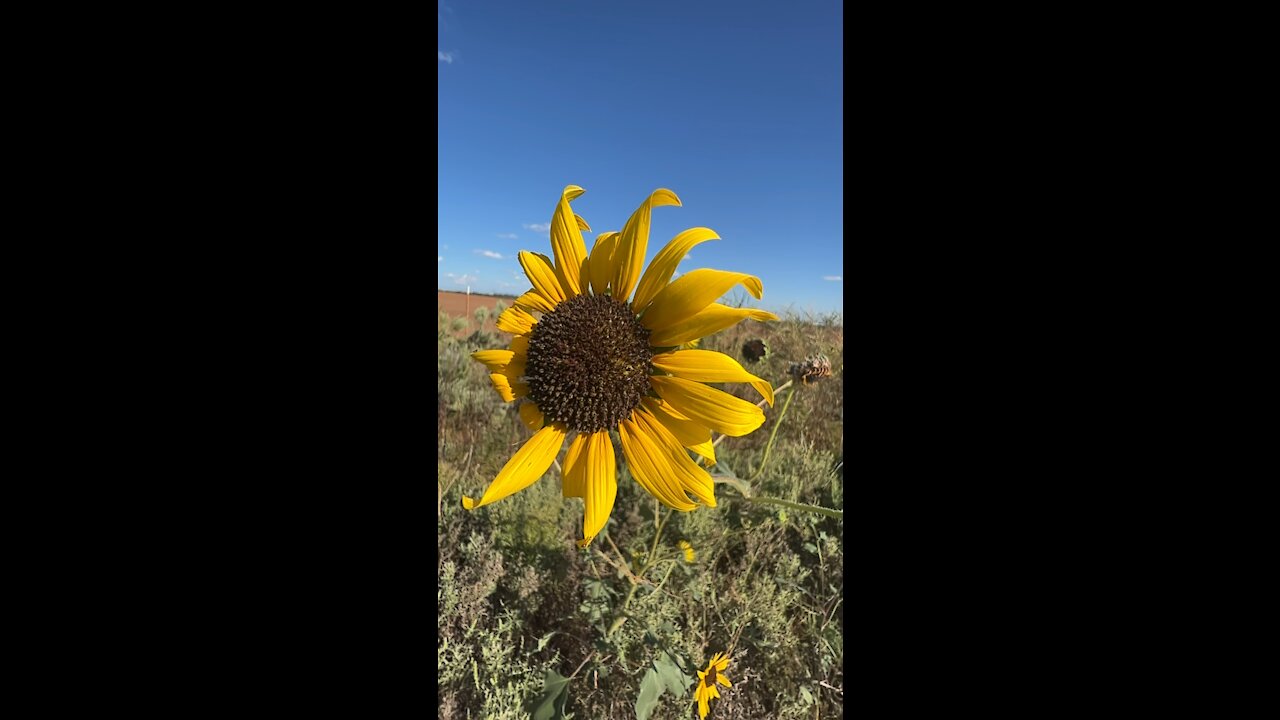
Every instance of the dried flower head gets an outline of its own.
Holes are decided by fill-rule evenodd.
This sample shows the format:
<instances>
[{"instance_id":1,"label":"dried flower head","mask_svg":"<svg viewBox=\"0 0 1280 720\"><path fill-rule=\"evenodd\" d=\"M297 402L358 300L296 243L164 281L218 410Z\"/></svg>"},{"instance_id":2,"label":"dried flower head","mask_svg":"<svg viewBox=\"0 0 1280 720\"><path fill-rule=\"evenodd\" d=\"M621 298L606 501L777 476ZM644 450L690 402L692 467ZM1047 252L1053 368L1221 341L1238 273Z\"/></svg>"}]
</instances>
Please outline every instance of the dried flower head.
<instances>
[{"instance_id":1,"label":"dried flower head","mask_svg":"<svg viewBox=\"0 0 1280 720\"><path fill-rule=\"evenodd\" d=\"M759 339L753 339L744 344L741 351L744 359L752 363L757 362L767 356L768 349L765 343Z\"/></svg>"},{"instance_id":2,"label":"dried flower head","mask_svg":"<svg viewBox=\"0 0 1280 720\"><path fill-rule=\"evenodd\" d=\"M788 369L788 374L806 384L811 380L815 380L831 376L832 370L829 359L822 354L808 356L803 362L791 364Z\"/></svg>"}]
</instances>

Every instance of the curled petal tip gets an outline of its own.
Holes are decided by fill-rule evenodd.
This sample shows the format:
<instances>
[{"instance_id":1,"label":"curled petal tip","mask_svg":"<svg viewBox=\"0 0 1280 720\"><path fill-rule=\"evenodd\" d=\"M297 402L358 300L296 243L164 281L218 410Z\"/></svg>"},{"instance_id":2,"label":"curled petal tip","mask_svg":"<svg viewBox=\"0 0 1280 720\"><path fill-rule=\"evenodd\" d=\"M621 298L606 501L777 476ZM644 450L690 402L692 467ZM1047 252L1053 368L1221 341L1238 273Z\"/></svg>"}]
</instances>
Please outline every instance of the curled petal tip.
<instances>
[{"instance_id":1,"label":"curled petal tip","mask_svg":"<svg viewBox=\"0 0 1280 720\"><path fill-rule=\"evenodd\" d=\"M667 205L682 206L681 202L674 192L665 188L661 188L651 193L652 205L655 207Z\"/></svg>"},{"instance_id":2,"label":"curled petal tip","mask_svg":"<svg viewBox=\"0 0 1280 720\"><path fill-rule=\"evenodd\" d=\"M463 507L467 510L473 510L475 506L475 502L472 498L467 496L463 496L462 501Z\"/></svg>"},{"instance_id":3,"label":"curled petal tip","mask_svg":"<svg viewBox=\"0 0 1280 720\"><path fill-rule=\"evenodd\" d=\"M567 185L563 190L562 194L571 200L580 196L586 192L582 187L574 185Z\"/></svg>"}]
</instances>

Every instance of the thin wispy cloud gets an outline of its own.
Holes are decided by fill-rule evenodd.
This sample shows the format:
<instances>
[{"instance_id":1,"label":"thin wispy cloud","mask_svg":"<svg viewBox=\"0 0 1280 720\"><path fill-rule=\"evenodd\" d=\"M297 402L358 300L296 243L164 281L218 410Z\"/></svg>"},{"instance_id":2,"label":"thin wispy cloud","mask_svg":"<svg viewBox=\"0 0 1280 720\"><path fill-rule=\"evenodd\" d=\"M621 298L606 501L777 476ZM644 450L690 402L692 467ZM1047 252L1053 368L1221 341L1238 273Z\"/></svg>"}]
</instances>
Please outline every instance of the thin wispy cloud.
<instances>
[{"instance_id":1,"label":"thin wispy cloud","mask_svg":"<svg viewBox=\"0 0 1280 720\"><path fill-rule=\"evenodd\" d=\"M499 233L495 236L501 239L505 239L514 240L518 239L517 235L513 233Z\"/></svg>"},{"instance_id":2,"label":"thin wispy cloud","mask_svg":"<svg viewBox=\"0 0 1280 720\"><path fill-rule=\"evenodd\" d=\"M550 222L542 224L524 224L523 227L528 230L539 233L548 234L551 226Z\"/></svg>"},{"instance_id":3,"label":"thin wispy cloud","mask_svg":"<svg viewBox=\"0 0 1280 720\"><path fill-rule=\"evenodd\" d=\"M468 285L478 280L478 276L469 274L465 274L455 278L453 282L457 285Z\"/></svg>"},{"instance_id":4,"label":"thin wispy cloud","mask_svg":"<svg viewBox=\"0 0 1280 720\"><path fill-rule=\"evenodd\" d=\"M483 256L495 259L504 259L503 255L497 252L489 250L478 250L473 251L477 254L483 255Z\"/></svg>"},{"instance_id":5,"label":"thin wispy cloud","mask_svg":"<svg viewBox=\"0 0 1280 720\"><path fill-rule=\"evenodd\" d=\"M448 53L438 50L438 62L444 62L448 64L452 64L453 60L453 53Z\"/></svg>"},{"instance_id":6,"label":"thin wispy cloud","mask_svg":"<svg viewBox=\"0 0 1280 720\"><path fill-rule=\"evenodd\" d=\"M438 256L438 263L442 262L444 258L442 256Z\"/></svg>"},{"instance_id":7,"label":"thin wispy cloud","mask_svg":"<svg viewBox=\"0 0 1280 720\"><path fill-rule=\"evenodd\" d=\"M829 276L823 276L823 280L827 281L838 282L842 282L842 276L833 276L827 275Z\"/></svg>"},{"instance_id":8,"label":"thin wispy cloud","mask_svg":"<svg viewBox=\"0 0 1280 720\"><path fill-rule=\"evenodd\" d=\"M680 262L684 262L691 259L691 255L690 254L686 254L680 261Z\"/></svg>"}]
</instances>

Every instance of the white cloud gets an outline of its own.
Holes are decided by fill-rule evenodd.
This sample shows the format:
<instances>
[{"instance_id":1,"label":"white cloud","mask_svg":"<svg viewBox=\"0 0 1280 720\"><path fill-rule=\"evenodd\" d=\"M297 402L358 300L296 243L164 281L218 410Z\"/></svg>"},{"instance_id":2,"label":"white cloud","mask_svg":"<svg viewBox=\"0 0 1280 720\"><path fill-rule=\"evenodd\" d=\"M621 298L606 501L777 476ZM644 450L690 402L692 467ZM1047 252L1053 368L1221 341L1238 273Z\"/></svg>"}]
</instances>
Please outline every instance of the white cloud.
<instances>
[{"instance_id":1,"label":"white cloud","mask_svg":"<svg viewBox=\"0 0 1280 720\"><path fill-rule=\"evenodd\" d=\"M514 240L519 239L517 235L513 233L500 233L495 236L501 239L507 239Z\"/></svg>"},{"instance_id":2,"label":"white cloud","mask_svg":"<svg viewBox=\"0 0 1280 720\"><path fill-rule=\"evenodd\" d=\"M457 285L467 285L475 282L479 278L475 275L465 274L455 278L453 282Z\"/></svg>"},{"instance_id":3,"label":"white cloud","mask_svg":"<svg viewBox=\"0 0 1280 720\"><path fill-rule=\"evenodd\" d=\"M442 256L438 256L438 263L442 262L444 258Z\"/></svg>"},{"instance_id":4,"label":"white cloud","mask_svg":"<svg viewBox=\"0 0 1280 720\"><path fill-rule=\"evenodd\" d=\"M827 275L829 276L823 276L823 280L835 282L842 282L842 276L833 276Z\"/></svg>"},{"instance_id":5,"label":"white cloud","mask_svg":"<svg viewBox=\"0 0 1280 720\"><path fill-rule=\"evenodd\" d=\"M687 254L679 261L682 262L692 259L690 254Z\"/></svg>"},{"instance_id":6,"label":"white cloud","mask_svg":"<svg viewBox=\"0 0 1280 720\"><path fill-rule=\"evenodd\" d=\"M444 62L448 64L452 64L453 60L453 53L448 53L438 50L438 62Z\"/></svg>"},{"instance_id":7,"label":"white cloud","mask_svg":"<svg viewBox=\"0 0 1280 720\"><path fill-rule=\"evenodd\" d=\"M524 228L531 231L545 234L549 233L551 225L549 222L544 224L523 224Z\"/></svg>"},{"instance_id":8,"label":"white cloud","mask_svg":"<svg viewBox=\"0 0 1280 720\"><path fill-rule=\"evenodd\" d=\"M489 250L475 250L474 252L483 256L495 259L502 259L505 257L503 255L497 252Z\"/></svg>"}]
</instances>

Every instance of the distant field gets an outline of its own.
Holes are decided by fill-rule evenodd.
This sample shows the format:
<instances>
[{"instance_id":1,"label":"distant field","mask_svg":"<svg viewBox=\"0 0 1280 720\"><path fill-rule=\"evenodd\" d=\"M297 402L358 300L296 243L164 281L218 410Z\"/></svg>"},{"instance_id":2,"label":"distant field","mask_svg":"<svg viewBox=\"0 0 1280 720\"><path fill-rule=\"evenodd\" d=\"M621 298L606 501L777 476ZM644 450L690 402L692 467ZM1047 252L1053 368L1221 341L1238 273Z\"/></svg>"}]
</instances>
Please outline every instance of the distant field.
<instances>
[{"instance_id":1,"label":"distant field","mask_svg":"<svg viewBox=\"0 0 1280 720\"><path fill-rule=\"evenodd\" d=\"M491 309L499 302L509 307L515 301L515 296L503 295L484 295L472 293L469 297L466 293L438 290L438 310L454 317L471 316L478 307L485 307Z\"/></svg>"}]
</instances>

